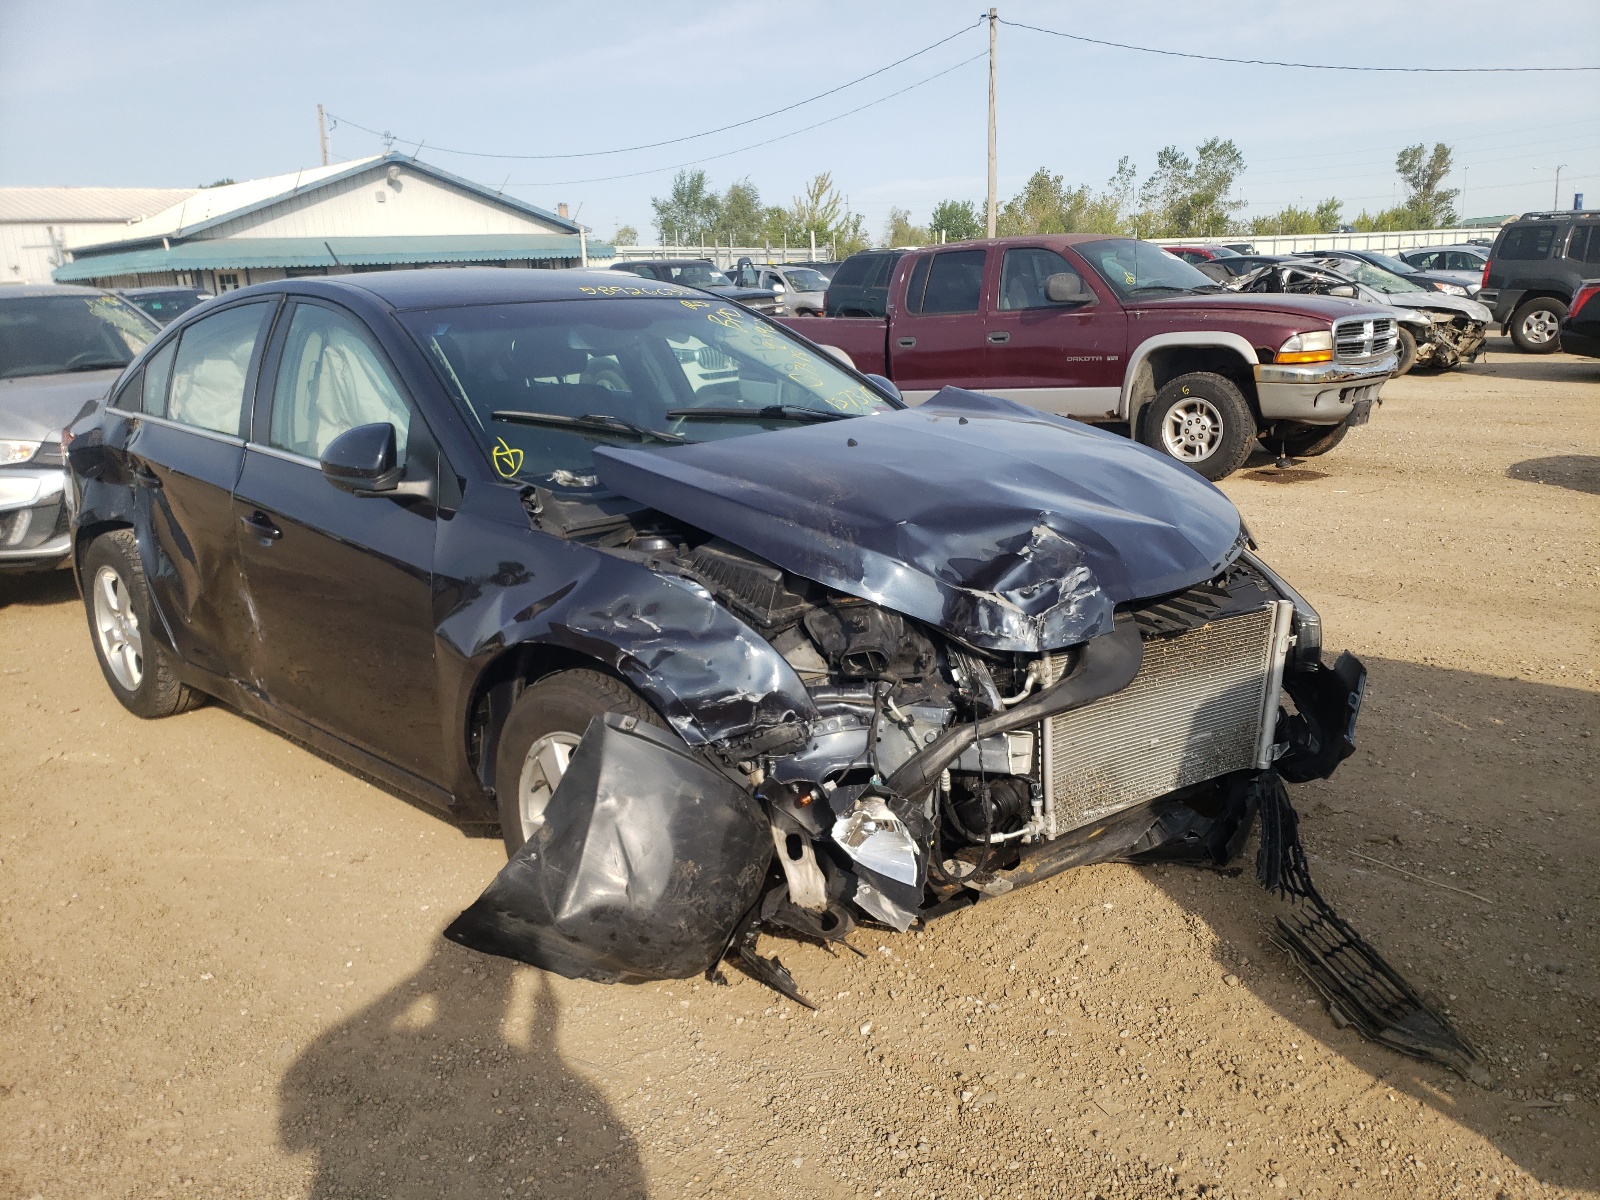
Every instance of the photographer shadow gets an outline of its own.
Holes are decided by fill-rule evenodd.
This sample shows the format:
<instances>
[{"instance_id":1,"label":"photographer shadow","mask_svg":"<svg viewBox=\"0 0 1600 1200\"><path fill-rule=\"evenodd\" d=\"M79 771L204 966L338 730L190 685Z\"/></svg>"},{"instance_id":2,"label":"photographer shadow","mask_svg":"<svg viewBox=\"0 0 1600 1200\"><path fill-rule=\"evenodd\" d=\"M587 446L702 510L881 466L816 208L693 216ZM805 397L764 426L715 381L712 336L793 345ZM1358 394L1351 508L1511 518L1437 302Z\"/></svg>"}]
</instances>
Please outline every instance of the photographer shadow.
<instances>
[{"instance_id":1,"label":"photographer shadow","mask_svg":"<svg viewBox=\"0 0 1600 1200\"><path fill-rule=\"evenodd\" d=\"M566 1065L557 1046L559 1009L548 976L530 968L465 952L446 943L414 975L319 1038L288 1068L280 1084L279 1137L285 1150L314 1156L313 1200L361 1196L485 1198L506 1196L634 1198L648 1194L637 1147L600 1092Z\"/></svg>"}]
</instances>

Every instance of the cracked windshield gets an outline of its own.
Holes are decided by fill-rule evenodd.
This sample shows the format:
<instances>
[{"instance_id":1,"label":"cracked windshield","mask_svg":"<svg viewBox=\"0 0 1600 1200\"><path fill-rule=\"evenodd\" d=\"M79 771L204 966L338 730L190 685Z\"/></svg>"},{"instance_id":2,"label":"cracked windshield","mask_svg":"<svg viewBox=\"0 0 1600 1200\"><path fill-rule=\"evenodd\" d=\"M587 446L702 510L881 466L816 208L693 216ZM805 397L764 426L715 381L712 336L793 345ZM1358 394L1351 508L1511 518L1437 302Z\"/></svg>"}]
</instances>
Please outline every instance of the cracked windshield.
<instances>
[{"instance_id":1,"label":"cracked windshield","mask_svg":"<svg viewBox=\"0 0 1600 1200\"><path fill-rule=\"evenodd\" d=\"M480 306L417 313L404 318L472 422L500 477L575 487L594 486L592 452L597 444L669 445L739 436L891 410L895 405L838 364L738 306L666 290L660 299L627 294L643 289L605 288L586 300Z\"/></svg>"}]
</instances>

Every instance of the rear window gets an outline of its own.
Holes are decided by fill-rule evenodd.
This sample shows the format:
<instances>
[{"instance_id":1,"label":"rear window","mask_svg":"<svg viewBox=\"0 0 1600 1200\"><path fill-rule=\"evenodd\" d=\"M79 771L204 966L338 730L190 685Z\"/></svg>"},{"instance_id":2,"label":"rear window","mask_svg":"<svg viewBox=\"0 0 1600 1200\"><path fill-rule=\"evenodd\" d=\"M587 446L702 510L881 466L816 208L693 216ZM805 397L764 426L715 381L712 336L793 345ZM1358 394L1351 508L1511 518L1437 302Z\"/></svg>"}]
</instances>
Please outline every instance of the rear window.
<instances>
[{"instance_id":1,"label":"rear window","mask_svg":"<svg viewBox=\"0 0 1600 1200\"><path fill-rule=\"evenodd\" d=\"M1500 248L1495 257L1510 260L1536 260L1548 258L1554 243L1557 226L1542 224L1514 227L1506 231Z\"/></svg>"},{"instance_id":2,"label":"rear window","mask_svg":"<svg viewBox=\"0 0 1600 1200\"><path fill-rule=\"evenodd\" d=\"M1574 229L1565 256L1570 260L1592 264L1600 263L1600 225L1580 225Z\"/></svg>"},{"instance_id":3,"label":"rear window","mask_svg":"<svg viewBox=\"0 0 1600 1200\"><path fill-rule=\"evenodd\" d=\"M833 277L832 285L836 287L857 286L863 284L870 269L877 266L882 260L882 255L857 255L845 260Z\"/></svg>"}]
</instances>

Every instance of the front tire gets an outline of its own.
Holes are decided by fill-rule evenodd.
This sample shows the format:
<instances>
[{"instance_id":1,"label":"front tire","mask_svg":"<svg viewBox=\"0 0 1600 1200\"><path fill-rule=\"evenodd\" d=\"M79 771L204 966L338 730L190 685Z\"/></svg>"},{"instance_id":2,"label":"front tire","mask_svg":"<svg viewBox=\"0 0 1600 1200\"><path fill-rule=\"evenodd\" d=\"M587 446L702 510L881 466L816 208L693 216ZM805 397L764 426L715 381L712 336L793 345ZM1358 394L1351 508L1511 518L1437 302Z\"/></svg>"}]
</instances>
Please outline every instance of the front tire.
<instances>
[{"instance_id":1,"label":"front tire","mask_svg":"<svg viewBox=\"0 0 1600 1200\"><path fill-rule=\"evenodd\" d=\"M82 566L85 605L92 642L105 680L122 706L141 718L154 719L170 716L196 706L203 697L179 681L175 656L156 639L152 604L133 530L123 529L104 534L89 545Z\"/></svg>"},{"instance_id":2,"label":"front tire","mask_svg":"<svg viewBox=\"0 0 1600 1200\"><path fill-rule=\"evenodd\" d=\"M1257 422L1239 388L1224 376L1206 372L1194 372L1177 377L1165 385L1145 411L1140 436L1141 442L1194 470L1209 480L1217 481L1230 474L1245 462L1257 437Z\"/></svg>"},{"instance_id":3,"label":"front tire","mask_svg":"<svg viewBox=\"0 0 1600 1200\"><path fill-rule=\"evenodd\" d=\"M1513 315L1510 324L1510 333L1513 343L1523 352L1537 354L1553 353L1560 349L1560 326L1567 314L1567 306L1559 300L1549 297L1537 297L1519 306Z\"/></svg>"},{"instance_id":4,"label":"front tire","mask_svg":"<svg viewBox=\"0 0 1600 1200\"><path fill-rule=\"evenodd\" d=\"M496 802L508 857L522 847L543 822L544 810L592 719L613 711L664 728L664 722L650 705L624 682L600 671L579 669L549 675L525 689L513 704L499 736L495 767Z\"/></svg>"},{"instance_id":5,"label":"front tire","mask_svg":"<svg viewBox=\"0 0 1600 1200\"><path fill-rule=\"evenodd\" d=\"M1406 375L1415 367L1418 356L1418 348L1414 335L1408 330L1401 327L1398 331L1397 350L1398 363L1391 376L1396 378Z\"/></svg>"}]
</instances>

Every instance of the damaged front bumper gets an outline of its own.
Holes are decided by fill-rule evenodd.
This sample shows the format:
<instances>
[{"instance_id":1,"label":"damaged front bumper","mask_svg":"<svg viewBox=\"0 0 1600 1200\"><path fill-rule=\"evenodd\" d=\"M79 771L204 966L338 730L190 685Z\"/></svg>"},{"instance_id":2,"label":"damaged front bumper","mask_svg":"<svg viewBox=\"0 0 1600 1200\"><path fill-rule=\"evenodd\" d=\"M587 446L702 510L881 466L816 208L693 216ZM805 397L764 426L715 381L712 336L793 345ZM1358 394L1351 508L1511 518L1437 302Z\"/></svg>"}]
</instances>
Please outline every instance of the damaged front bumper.
<instances>
[{"instance_id":1,"label":"damaged front bumper","mask_svg":"<svg viewBox=\"0 0 1600 1200\"><path fill-rule=\"evenodd\" d=\"M1269 421L1285 420L1305 424L1338 425L1360 409L1368 411L1379 399L1381 388L1397 366L1397 355L1390 353L1358 365L1338 363L1318 364L1258 364L1255 368L1257 399L1262 416Z\"/></svg>"}]
</instances>

